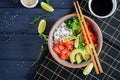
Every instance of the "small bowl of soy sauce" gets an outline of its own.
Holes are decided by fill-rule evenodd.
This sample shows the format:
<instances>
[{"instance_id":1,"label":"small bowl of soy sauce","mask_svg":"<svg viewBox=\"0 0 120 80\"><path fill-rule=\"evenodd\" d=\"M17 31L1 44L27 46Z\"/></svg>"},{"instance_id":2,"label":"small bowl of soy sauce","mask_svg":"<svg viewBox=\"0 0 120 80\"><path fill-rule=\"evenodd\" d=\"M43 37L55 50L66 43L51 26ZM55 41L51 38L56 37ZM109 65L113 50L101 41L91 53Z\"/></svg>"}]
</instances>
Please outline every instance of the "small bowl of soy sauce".
<instances>
[{"instance_id":1,"label":"small bowl of soy sauce","mask_svg":"<svg viewBox=\"0 0 120 80\"><path fill-rule=\"evenodd\" d=\"M117 1L115 0L89 0L88 6L90 11L95 17L102 18L106 18L112 15L115 11L117 7Z\"/></svg>"}]
</instances>

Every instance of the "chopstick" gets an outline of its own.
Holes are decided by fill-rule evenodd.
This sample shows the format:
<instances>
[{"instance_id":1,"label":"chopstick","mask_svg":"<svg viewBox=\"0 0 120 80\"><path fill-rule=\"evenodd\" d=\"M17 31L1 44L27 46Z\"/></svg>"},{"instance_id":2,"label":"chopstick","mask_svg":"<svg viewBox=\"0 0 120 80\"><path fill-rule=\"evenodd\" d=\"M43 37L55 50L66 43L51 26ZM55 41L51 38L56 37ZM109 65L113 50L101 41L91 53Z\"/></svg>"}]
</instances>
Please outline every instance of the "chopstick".
<instances>
[{"instance_id":1,"label":"chopstick","mask_svg":"<svg viewBox=\"0 0 120 80\"><path fill-rule=\"evenodd\" d=\"M95 60L92 52L90 48L87 36L84 29L83 25L81 21L80 14L79 13L76 5L74 1L74 4L78 18L82 29L83 33L85 37L85 39L87 43L88 47L87 51L90 52L90 53L93 63L96 73L99 74L99 73Z\"/></svg>"},{"instance_id":2,"label":"chopstick","mask_svg":"<svg viewBox=\"0 0 120 80\"><path fill-rule=\"evenodd\" d=\"M95 49L95 46L94 46L91 38L88 30L87 27L85 20L83 16L82 11L80 8L78 1L77 0L77 4L80 11L81 16L83 19L83 23L85 27L86 33L87 31L88 39L89 39L92 46L93 51L95 56L95 58L97 62L100 72L101 74L103 71L103 70L100 63L97 53Z\"/></svg>"},{"instance_id":3,"label":"chopstick","mask_svg":"<svg viewBox=\"0 0 120 80\"><path fill-rule=\"evenodd\" d=\"M82 11L79 5L78 1L74 2L74 4L79 21L82 28L83 34L84 34L88 47L87 51L89 51L94 65L94 67L96 72L96 74L99 74L98 68L99 68L101 74L103 71L96 50L95 50L95 46L94 46L88 30L88 32L87 26L84 18L82 13ZM89 40L91 44L92 50L90 48ZM81 19L82 19L83 22L81 22ZM98 67L97 67L98 64ZM87 36L89 36L87 37ZM94 50L92 51L92 50ZM93 54L93 53L95 53ZM94 58L94 57L96 57ZM96 60L96 62L95 61ZM81 18L80 18L81 17ZM86 31L86 32L85 32ZM97 64L96 64L97 63Z\"/></svg>"}]
</instances>

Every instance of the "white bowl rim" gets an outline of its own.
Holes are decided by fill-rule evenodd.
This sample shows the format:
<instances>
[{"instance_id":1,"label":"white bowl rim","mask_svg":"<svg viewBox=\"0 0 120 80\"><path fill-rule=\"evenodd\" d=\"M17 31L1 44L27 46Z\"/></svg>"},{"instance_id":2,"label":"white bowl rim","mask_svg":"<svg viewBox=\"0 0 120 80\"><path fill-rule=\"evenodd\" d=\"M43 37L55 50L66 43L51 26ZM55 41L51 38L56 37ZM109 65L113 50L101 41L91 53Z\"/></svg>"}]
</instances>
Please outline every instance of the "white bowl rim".
<instances>
[{"instance_id":1,"label":"white bowl rim","mask_svg":"<svg viewBox=\"0 0 120 80\"><path fill-rule=\"evenodd\" d=\"M111 16L115 11L117 7L117 1L116 0L112 0L113 6L113 7L110 13L104 16L100 16L94 13L91 7L92 0L89 0L88 5L88 7L90 11L92 14L93 15L96 17L101 18L106 18Z\"/></svg>"},{"instance_id":2,"label":"white bowl rim","mask_svg":"<svg viewBox=\"0 0 120 80\"><path fill-rule=\"evenodd\" d=\"M36 0L36 3L34 5L28 6L23 3L23 0L20 0L21 3L24 7L29 8L33 8L38 4L39 0Z\"/></svg>"}]
</instances>

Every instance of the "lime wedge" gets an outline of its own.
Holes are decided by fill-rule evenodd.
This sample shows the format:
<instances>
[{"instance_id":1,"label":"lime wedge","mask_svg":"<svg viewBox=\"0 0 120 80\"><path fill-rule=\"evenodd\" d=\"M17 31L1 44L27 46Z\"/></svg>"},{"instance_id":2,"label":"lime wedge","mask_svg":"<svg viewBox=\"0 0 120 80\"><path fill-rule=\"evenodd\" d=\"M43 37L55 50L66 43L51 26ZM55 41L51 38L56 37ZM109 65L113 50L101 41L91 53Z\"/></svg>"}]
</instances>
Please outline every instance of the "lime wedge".
<instances>
[{"instance_id":1,"label":"lime wedge","mask_svg":"<svg viewBox=\"0 0 120 80\"><path fill-rule=\"evenodd\" d=\"M74 36L69 36L67 37L66 37L62 39L63 41L64 42L65 42L76 39L76 37Z\"/></svg>"},{"instance_id":2,"label":"lime wedge","mask_svg":"<svg viewBox=\"0 0 120 80\"><path fill-rule=\"evenodd\" d=\"M42 19L44 20L41 20L38 27L38 31L40 34L43 33L46 27L46 20Z\"/></svg>"},{"instance_id":3,"label":"lime wedge","mask_svg":"<svg viewBox=\"0 0 120 80\"><path fill-rule=\"evenodd\" d=\"M92 71L93 67L93 63L91 63L87 65L83 71L84 76L85 75L87 75Z\"/></svg>"},{"instance_id":4,"label":"lime wedge","mask_svg":"<svg viewBox=\"0 0 120 80\"><path fill-rule=\"evenodd\" d=\"M49 12L53 12L54 10L54 8L48 4L44 2L41 2L41 7L45 10Z\"/></svg>"}]
</instances>

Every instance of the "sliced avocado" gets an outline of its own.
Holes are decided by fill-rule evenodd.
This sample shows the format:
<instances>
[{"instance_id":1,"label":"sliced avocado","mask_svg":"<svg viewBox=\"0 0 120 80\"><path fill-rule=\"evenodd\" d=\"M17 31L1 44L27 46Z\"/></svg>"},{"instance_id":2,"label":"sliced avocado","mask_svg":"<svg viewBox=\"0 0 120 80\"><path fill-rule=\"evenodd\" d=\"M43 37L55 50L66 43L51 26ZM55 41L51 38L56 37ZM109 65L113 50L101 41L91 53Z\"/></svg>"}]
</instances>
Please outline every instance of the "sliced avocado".
<instances>
[{"instance_id":1,"label":"sliced avocado","mask_svg":"<svg viewBox=\"0 0 120 80\"><path fill-rule=\"evenodd\" d=\"M80 64L82 61L82 57L80 53L77 53L76 56L76 60L77 64Z\"/></svg>"},{"instance_id":2,"label":"sliced avocado","mask_svg":"<svg viewBox=\"0 0 120 80\"><path fill-rule=\"evenodd\" d=\"M87 50L84 49L82 54L82 58L86 61L90 58L90 54L88 54Z\"/></svg>"},{"instance_id":3,"label":"sliced avocado","mask_svg":"<svg viewBox=\"0 0 120 80\"><path fill-rule=\"evenodd\" d=\"M90 52L86 51L88 50L88 44L87 46L86 44L85 49L84 51L90 55ZM91 45L90 44L90 46L91 46Z\"/></svg>"},{"instance_id":4,"label":"sliced avocado","mask_svg":"<svg viewBox=\"0 0 120 80\"><path fill-rule=\"evenodd\" d=\"M75 49L71 52L70 57L70 62L73 63L76 61L75 58L76 54L78 53L82 54L84 52L80 49Z\"/></svg>"},{"instance_id":5,"label":"sliced avocado","mask_svg":"<svg viewBox=\"0 0 120 80\"><path fill-rule=\"evenodd\" d=\"M79 36L80 36L79 34L75 40L75 43L74 44L75 48L78 48L79 44Z\"/></svg>"}]
</instances>

